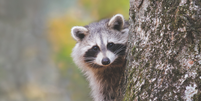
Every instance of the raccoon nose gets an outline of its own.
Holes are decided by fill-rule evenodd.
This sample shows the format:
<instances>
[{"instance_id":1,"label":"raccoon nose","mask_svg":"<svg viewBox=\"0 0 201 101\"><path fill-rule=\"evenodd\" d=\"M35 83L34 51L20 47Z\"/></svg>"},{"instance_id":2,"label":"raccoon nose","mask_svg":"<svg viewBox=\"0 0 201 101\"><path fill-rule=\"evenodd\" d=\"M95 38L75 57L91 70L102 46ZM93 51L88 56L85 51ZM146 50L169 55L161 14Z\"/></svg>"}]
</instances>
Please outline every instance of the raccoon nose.
<instances>
[{"instance_id":1,"label":"raccoon nose","mask_svg":"<svg viewBox=\"0 0 201 101\"><path fill-rule=\"evenodd\" d=\"M102 61L103 66L104 65L108 65L110 62L109 58L105 57L107 58L103 58Z\"/></svg>"}]
</instances>

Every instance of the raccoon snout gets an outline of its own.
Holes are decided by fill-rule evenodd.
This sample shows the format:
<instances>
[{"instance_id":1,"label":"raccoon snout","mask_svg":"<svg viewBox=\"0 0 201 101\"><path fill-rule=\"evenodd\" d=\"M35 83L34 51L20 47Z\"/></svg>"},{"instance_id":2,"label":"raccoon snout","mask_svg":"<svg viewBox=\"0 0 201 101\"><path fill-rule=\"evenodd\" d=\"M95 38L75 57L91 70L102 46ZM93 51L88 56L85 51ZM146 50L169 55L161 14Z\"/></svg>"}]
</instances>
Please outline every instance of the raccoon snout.
<instances>
[{"instance_id":1,"label":"raccoon snout","mask_svg":"<svg viewBox=\"0 0 201 101\"><path fill-rule=\"evenodd\" d=\"M103 66L104 65L106 65L110 64L110 62L109 58L105 57L107 58L103 58L102 61Z\"/></svg>"}]
</instances>

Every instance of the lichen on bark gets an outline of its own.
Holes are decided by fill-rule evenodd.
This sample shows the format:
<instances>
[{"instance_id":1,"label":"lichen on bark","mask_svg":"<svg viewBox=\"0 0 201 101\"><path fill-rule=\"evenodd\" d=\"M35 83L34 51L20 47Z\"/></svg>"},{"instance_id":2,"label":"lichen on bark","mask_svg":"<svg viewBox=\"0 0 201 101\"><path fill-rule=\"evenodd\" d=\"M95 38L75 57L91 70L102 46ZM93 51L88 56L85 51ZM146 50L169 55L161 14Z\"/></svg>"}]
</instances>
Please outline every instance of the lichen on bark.
<instances>
[{"instance_id":1,"label":"lichen on bark","mask_svg":"<svg viewBox=\"0 0 201 101\"><path fill-rule=\"evenodd\" d=\"M127 66L127 83L124 101L145 100L153 100L158 101L163 100L174 100L201 101L201 0L130 0L130 35L128 43L128 53L127 57L128 61Z\"/></svg>"}]
</instances>

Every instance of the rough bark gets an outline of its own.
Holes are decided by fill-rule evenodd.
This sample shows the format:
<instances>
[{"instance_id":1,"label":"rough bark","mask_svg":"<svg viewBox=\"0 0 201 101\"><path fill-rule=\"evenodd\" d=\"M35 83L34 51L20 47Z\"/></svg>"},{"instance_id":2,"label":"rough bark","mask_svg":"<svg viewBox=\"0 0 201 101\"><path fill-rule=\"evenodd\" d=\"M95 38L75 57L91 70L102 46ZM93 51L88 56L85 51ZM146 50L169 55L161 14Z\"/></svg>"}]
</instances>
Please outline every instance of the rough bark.
<instances>
[{"instance_id":1,"label":"rough bark","mask_svg":"<svg viewBox=\"0 0 201 101\"><path fill-rule=\"evenodd\" d=\"M175 100L182 101L184 100L189 101L201 101L201 0L131 0L130 3L130 35L128 43L128 48L127 79L127 83L125 96L124 101L138 101L142 100L146 101L150 100L159 101L171 101Z\"/></svg>"}]
</instances>

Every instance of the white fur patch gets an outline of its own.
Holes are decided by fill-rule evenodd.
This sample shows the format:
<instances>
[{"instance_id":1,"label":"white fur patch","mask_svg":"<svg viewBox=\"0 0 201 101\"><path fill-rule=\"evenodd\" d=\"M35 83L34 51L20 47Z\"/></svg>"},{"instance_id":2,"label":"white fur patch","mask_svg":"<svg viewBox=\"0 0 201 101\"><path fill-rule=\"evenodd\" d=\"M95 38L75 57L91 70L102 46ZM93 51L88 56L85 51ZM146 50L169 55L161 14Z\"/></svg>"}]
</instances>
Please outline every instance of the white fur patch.
<instances>
[{"instance_id":1,"label":"white fur patch","mask_svg":"<svg viewBox=\"0 0 201 101\"><path fill-rule=\"evenodd\" d=\"M120 43L121 44L122 44L118 39L114 38L111 38L107 41L112 42L116 44Z\"/></svg>"},{"instance_id":2,"label":"white fur patch","mask_svg":"<svg viewBox=\"0 0 201 101\"><path fill-rule=\"evenodd\" d=\"M123 31L122 29L122 33L120 38L118 38L112 37L108 38L108 42L112 42L116 44L123 44L127 42L128 38L128 32L129 30L128 29L124 29Z\"/></svg>"},{"instance_id":3,"label":"white fur patch","mask_svg":"<svg viewBox=\"0 0 201 101\"><path fill-rule=\"evenodd\" d=\"M101 41L99 37L96 37L95 42L96 40L96 44L100 47L101 45Z\"/></svg>"},{"instance_id":4,"label":"white fur patch","mask_svg":"<svg viewBox=\"0 0 201 101\"><path fill-rule=\"evenodd\" d=\"M102 37L103 41L103 43L106 47L107 46L108 40L108 35L107 34Z\"/></svg>"},{"instance_id":5,"label":"white fur patch","mask_svg":"<svg viewBox=\"0 0 201 101\"><path fill-rule=\"evenodd\" d=\"M82 53L83 51L84 53L92 47L93 46L88 45L90 46L86 46L80 49Z\"/></svg>"},{"instance_id":6,"label":"white fur patch","mask_svg":"<svg viewBox=\"0 0 201 101\"><path fill-rule=\"evenodd\" d=\"M103 53L101 52L99 52L96 58L95 63L101 65L102 65L102 60L104 57Z\"/></svg>"},{"instance_id":7,"label":"white fur patch","mask_svg":"<svg viewBox=\"0 0 201 101\"><path fill-rule=\"evenodd\" d=\"M109 51L106 52L106 58L107 56L110 60L110 63L114 62L114 61L117 57L115 54Z\"/></svg>"}]
</instances>

